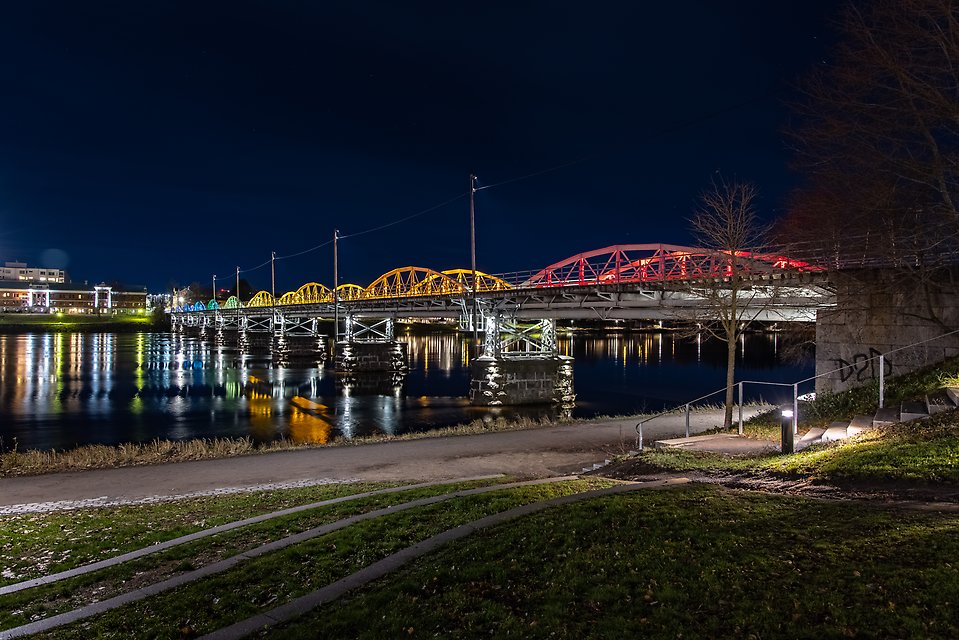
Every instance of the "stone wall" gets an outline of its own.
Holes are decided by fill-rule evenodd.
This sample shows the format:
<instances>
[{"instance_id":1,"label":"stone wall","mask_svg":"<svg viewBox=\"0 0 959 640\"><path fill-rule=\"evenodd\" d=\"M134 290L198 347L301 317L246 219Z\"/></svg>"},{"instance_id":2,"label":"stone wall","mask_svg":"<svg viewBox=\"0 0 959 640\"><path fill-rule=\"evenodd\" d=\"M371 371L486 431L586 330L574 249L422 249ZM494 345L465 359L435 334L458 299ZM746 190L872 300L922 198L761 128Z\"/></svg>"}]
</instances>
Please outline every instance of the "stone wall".
<instances>
[{"instance_id":1,"label":"stone wall","mask_svg":"<svg viewBox=\"0 0 959 640\"><path fill-rule=\"evenodd\" d=\"M342 372L389 372L407 369L409 360L407 343L399 342L358 342L337 342L334 362L335 370Z\"/></svg>"},{"instance_id":2,"label":"stone wall","mask_svg":"<svg viewBox=\"0 0 959 640\"><path fill-rule=\"evenodd\" d=\"M885 354L885 376L893 376L905 373L959 354L959 334L939 339L934 338L959 327L959 295L934 294L926 301L920 286L896 277L896 273L858 273L844 275L837 285L837 309L830 311L819 311L816 324L816 375L832 372L816 380L816 392L836 392L862 385L879 376L879 354ZM927 319L929 305L935 310L941 324ZM924 340L933 340L923 345L893 351Z\"/></svg>"},{"instance_id":3,"label":"stone wall","mask_svg":"<svg viewBox=\"0 0 959 640\"><path fill-rule=\"evenodd\" d=\"M556 357L500 359L481 357L471 361L470 403L479 406L498 406L547 403L570 404L576 400L573 391L573 358L565 356Z\"/></svg>"}]
</instances>

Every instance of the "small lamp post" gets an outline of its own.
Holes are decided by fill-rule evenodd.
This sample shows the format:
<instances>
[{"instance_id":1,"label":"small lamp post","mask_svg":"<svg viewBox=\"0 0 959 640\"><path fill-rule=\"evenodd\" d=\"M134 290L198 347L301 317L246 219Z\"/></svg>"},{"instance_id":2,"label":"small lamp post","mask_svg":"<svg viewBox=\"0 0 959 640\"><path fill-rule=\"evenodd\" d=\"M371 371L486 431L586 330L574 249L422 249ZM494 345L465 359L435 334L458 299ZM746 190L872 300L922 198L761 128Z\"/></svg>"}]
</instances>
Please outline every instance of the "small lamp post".
<instances>
[{"instance_id":1,"label":"small lamp post","mask_svg":"<svg viewBox=\"0 0 959 640\"><path fill-rule=\"evenodd\" d=\"M783 454L789 454L794 453L795 449L794 438L793 419L794 413L792 408L783 408L781 411L781 450Z\"/></svg>"}]
</instances>

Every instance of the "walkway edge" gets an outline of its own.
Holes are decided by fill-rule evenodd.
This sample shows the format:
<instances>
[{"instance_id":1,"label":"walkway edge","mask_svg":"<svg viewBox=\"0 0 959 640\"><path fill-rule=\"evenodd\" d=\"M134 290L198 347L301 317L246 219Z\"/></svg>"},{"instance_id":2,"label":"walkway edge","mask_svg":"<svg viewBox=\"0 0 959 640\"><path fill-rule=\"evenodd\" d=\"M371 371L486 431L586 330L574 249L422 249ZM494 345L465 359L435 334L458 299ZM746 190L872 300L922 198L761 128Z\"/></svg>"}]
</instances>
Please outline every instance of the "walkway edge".
<instances>
[{"instance_id":1,"label":"walkway edge","mask_svg":"<svg viewBox=\"0 0 959 640\"><path fill-rule=\"evenodd\" d=\"M686 477L643 483L631 483L569 495L521 506L468 523L443 532L404 549L318 590L293 600L279 607L202 636L205 640L235 640L305 614L318 606L332 601L349 591L365 585L450 542L467 536L477 531L552 507L598 497L645 489L662 489L690 482Z\"/></svg>"}]
</instances>

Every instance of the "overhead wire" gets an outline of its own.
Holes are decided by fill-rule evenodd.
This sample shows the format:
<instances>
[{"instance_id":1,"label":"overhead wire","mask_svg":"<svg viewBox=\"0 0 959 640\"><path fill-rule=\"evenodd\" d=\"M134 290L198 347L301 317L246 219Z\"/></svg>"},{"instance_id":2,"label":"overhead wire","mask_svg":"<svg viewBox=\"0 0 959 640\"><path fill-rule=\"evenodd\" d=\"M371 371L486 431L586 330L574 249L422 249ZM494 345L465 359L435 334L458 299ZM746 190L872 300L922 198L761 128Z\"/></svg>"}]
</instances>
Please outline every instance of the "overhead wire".
<instances>
[{"instance_id":1,"label":"overhead wire","mask_svg":"<svg viewBox=\"0 0 959 640\"><path fill-rule=\"evenodd\" d=\"M341 239L356 237L384 229L426 214L450 204L460 199L464 198L468 194L462 193L456 196L418 212L393 221L385 224L358 232L345 235L337 236Z\"/></svg>"},{"instance_id":2,"label":"overhead wire","mask_svg":"<svg viewBox=\"0 0 959 640\"><path fill-rule=\"evenodd\" d=\"M756 95L747 99L712 111L659 130L653 135L641 140L640 144L647 142L665 134L674 133L767 98L773 94L774 88ZM486 185L475 187L473 192L477 192L510 184L557 171L609 153L595 152L562 163ZM467 192L460 194L417 212L381 225L353 233L338 236L339 240L353 238L382 230L421 216L446 206L467 196ZM313 247L294 253L282 256L277 256L272 260L281 260L300 256L332 244L334 240L329 240ZM270 259L258 265L247 269L240 269L240 274L255 271L271 263Z\"/></svg>"}]
</instances>

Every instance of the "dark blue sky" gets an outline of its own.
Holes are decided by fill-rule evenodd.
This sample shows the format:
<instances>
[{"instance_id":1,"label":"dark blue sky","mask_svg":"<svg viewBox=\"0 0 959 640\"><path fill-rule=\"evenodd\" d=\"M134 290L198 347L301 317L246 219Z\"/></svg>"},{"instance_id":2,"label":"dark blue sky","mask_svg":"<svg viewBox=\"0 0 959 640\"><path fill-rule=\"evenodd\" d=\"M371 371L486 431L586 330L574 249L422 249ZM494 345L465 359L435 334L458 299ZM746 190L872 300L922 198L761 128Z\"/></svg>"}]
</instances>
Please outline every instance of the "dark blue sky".
<instances>
[{"instance_id":1,"label":"dark blue sky","mask_svg":"<svg viewBox=\"0 0 959 640\"><path fill-rule=\"evenodd\" d=\"M689 241L686 218L715 171L759 184L764 216L776 216L795 177L787 169L789 155L781 134L792 81L823 58L835 2L805 0L659 3L519 2L158 2L31 2L4 3L0 15L0 258L42 263L52 248L66 253L74 280L119 280L160 289L171 283L208 282L213 273L231 283L235 266L254 267L270 257L302 251L329 239L335 226L345 235L383 225L464 193L472 169L486 186L587 156L581 163L477 193L478 267L491 273L536 268L581 251L616 243ZM466 197L402 224L341 241L340 280L365 284L392 267L414 264L442 269L469 265L468 210ZM277 262L278 293L308 280L332 283L332 247ZM243 275L260 287L269 287L269 267Z\"/></svg>"}]
</instances>

